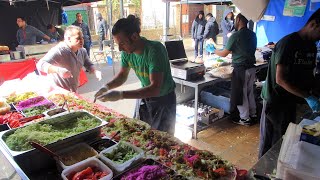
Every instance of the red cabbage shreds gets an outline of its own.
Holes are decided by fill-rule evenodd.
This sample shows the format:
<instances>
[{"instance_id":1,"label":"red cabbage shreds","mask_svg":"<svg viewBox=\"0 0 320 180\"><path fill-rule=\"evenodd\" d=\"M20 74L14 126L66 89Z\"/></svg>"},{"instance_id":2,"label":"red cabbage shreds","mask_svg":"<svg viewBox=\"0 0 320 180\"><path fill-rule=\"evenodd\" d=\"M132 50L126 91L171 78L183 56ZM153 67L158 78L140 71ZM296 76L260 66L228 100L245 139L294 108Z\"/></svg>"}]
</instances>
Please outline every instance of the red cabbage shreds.
<instances>
[{"instance_id":1,"label":"red cabbage shreds","mask_svg":"<svg viewBox=\"0 0 320 180\"><path fill-rule=\"evenodd\" d=\"M164 169L158 165L145 165L138 169L139 170L129 172L124 176L120 179L123 180L158 180L162 178L164 178L168 176Z\"/></svg>"},{"instance_id":2,"label":"red cabbage shreds","mask_svg":"<svg viewBox=\"0 0 320 180\"><path fill-rule=\"evenodd\" d=\"M38 96L38 97L33 98L23 101L19 102L16 106L16 109L20 111L25 109L37 106L39 106L52 103L52 102L49 101L42 96Z\"/></svg>"}]
</instances>

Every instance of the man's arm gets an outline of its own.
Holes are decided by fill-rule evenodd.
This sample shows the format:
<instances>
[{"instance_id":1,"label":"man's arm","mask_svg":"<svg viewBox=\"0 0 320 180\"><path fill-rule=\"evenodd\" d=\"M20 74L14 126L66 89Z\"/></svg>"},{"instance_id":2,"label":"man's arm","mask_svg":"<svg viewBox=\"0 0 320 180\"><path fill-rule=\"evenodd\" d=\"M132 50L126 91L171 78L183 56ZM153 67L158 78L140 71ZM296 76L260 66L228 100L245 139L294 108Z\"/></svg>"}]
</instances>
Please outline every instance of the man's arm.
<instances>
[{"instance_id":1,"label":"man's arm","mask_svg":"<svg viewBox=\"0 0 320 180\"><path fill-rule=\"evenodd\" d=\"M102 21L104 21L103 26L105 35L105 39L107 39L107 34L108 28L107 24L105 20Z\"/></svg>"},{"instance_id":2,"label":"man's arm","mask_svg":"<svg viewBox=\"0 0 320 180\"><path fill-rule=\"evenodd\" d=\"M152 73L149 78L150 80L150 85L136 90L128 91L123 91L123 98L126 99L140 99L144 98L155 97L159 96L162 83L163 79L163 73Z\"/></svg>"},{"instance_id":3,"label":"man's arm","mask_svg":"<svg viewBox=\"0 0 320 180\"><path fill-rule=\"evenodd\" d=\"M119 72L111 81L106 84L106 85L109 89L113 89L118 87L125 83L127 79L130 69L131 68L121 67Z\"/></svg>"},{"instance_id":4,"label":"man's arm","mask_svg":"<svg viewBox=\"0 0 320 180\"><path fill-rule=\"evenodd\" d=\"M210 30L210 26L209 23L206 23L204 32L203 37L205 38L209 38L207 37L208 35Z\"/></svg>"},{"instance_id":5,"label":"man's arm","mask_svg":"<svg viewBox=\"0 0 320 180\"><path fill-rule=\"evenodd\" d=\"M301 90L301 89L289 83L285 77L286 77L286 73L285 75L286 69L287 67L285 65L281 64L277 64L276 67L276 83L289 92L299 97L303 98L307 98L309 95L309 93Z\"/></svg>"},{"instance_id":6,"label":"man's arm","mask_svg":"<svg viewBox=\"0 0 320 180\"><path fill-rule=\"evenodd\" d=\"M215 50L214 53L219 56L221 57L225 57L232 51L226 50L228 49L224 49L222 50Z\"/></svg>"},{"instance_id":7,"label":"man's arm","mask_svg":"<svg viewBox=\"0 0 320 180\"><path fill-rule=\"evenodd\" d=\"M36 36L38 36L43 38L49 41L50 39L51 38L38 29L34 27L32 28Z\"/></svg>"}]
</instances>

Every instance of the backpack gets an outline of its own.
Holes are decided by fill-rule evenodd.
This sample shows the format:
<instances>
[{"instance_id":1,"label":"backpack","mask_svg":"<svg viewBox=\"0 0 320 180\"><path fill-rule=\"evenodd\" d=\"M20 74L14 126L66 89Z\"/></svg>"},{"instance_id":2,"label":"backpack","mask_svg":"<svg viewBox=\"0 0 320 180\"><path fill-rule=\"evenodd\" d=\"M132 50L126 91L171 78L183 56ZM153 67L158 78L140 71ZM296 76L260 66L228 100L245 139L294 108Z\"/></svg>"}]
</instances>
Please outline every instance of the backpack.
<instances>
[{"instance_id":1,"label":"backpack","mask_svg":"<svg viewBox=\"0 0 320 180\"><path fill-rule=\"evenodd\" d=\"M214 20L214 25L213 30L216 36L217 35L219 34L219 27L217 22L215 21Z\"/></svg>"}]
</instances>

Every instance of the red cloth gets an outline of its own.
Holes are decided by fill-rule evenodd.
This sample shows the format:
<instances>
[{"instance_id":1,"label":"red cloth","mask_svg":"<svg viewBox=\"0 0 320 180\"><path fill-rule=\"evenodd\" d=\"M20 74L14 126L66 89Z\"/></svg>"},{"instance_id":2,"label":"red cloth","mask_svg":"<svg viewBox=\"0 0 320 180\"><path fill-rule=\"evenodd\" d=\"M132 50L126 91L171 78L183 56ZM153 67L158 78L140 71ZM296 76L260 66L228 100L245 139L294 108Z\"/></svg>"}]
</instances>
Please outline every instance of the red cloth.
<instances>
[{"instance_id":1,"label":"red cloth","mask_svg":"<svg viewBox=\"0 0 320 180\"><path fill-rule=\"evenodd\" d=\"M5 81L19 78L22 79L30 73L37 69L36 68L35 58L31 58L23 61L17 62L13 61L2 63L0 63L0 78L4 78Z\"/></svg>"},{"instance_id":2,"label":"red cloth","mask_svg":"<svg viewBox=\"0 0 320 180\"><path fill-rule=\"evenodd\" d=\"M81 69L79 77L79 87L83 85L88 82L88 78L87 78L86 74L83 69Z\"/></svg>"}]
</instances>

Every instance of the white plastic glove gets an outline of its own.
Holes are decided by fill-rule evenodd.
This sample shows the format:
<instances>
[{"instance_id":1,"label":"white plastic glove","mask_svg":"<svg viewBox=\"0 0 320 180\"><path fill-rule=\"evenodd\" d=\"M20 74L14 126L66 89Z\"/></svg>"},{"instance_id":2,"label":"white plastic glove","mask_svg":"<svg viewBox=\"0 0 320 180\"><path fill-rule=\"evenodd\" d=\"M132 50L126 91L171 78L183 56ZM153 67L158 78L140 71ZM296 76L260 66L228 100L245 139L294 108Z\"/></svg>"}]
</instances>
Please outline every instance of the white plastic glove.
<instances>
[{"instance_id":1,"label":"white plastic glove","mask_svg":"<svg viewBox=\"0 0 320 180\"><path fill-rule=\"evenodd\" d=\"M121 99L123 99L123 91L110 91L102 95L97 97L97 99L98 99L103 102L110 101L117 101Z\"/></svg>"},{"instance_id":2,"label":"white plastic glove","mask_svg":"<svg viewBox=\"0 0 320 180\"><path fill-rule=\"evenodd\" d=\"M98 80L99 81L101 81L102 77L102 72L97 70L95 70L94 73L96 77Z\"/></svg>"},{"instance_id":3,"label":"white plastic glove","mask_svg":"<svg viewBox=\"0 0 320 180\"><path fill-rule=\"evenodd\" d=\"M59 67L57 71L57 72L61 77L65 79L68 78L72 78L73 76L71 72L65 68Z\"/></svg>"},{"instance_id":4,"label":"white plastic glove","mask_svg":"<svg viewBox=\"0 0 320 180\"><path fill-rule=\"evenodd\" d=\"M231 32L227 34L227 36L229 39L232 34Z\"/></svg>"},{"instance_id":5,"label":"white plastic glove","mask_svg":"<svg viewBox=\"0 0 320 180\"><path fill-rule=\"evenodd\" d=\"M97 98L103 94L104 93L108 91L109 89L108 85L106 85L102 87L96 92L97 93L93 96L96 98Z\"/></svg>"}]
</instances>

